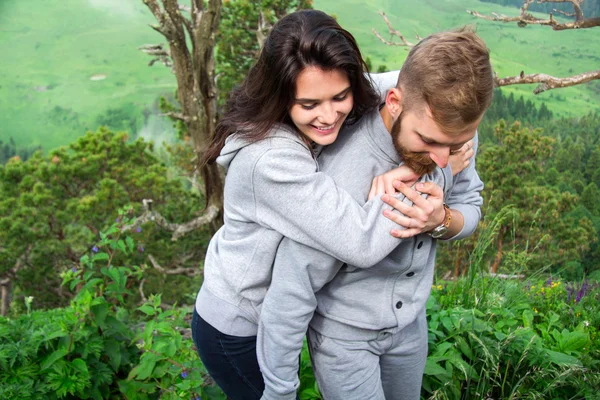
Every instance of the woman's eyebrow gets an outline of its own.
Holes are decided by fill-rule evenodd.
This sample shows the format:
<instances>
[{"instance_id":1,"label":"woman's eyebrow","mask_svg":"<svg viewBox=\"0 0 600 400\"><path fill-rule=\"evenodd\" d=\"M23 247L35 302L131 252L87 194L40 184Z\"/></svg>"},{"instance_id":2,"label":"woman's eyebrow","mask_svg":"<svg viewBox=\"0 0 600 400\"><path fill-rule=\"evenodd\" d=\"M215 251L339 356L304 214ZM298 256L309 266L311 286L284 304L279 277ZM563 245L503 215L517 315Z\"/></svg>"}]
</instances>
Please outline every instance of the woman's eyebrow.
<instances>
[{"instance_id":1,"label":"woman's eyebrow","mask_svg":"<svg viewBox=\"0 0 600 400\"><path fill-rule=\"evenodd\" d=\"M317 103L321 101L321 100L316 99L298 98L294 100L296 101L294 102L301 103ZM343 90L340 92L332 96L333 98L343 96L341 95L347 94L351 89L350 85L348 87Z\"/></svg>"}]
</instances>

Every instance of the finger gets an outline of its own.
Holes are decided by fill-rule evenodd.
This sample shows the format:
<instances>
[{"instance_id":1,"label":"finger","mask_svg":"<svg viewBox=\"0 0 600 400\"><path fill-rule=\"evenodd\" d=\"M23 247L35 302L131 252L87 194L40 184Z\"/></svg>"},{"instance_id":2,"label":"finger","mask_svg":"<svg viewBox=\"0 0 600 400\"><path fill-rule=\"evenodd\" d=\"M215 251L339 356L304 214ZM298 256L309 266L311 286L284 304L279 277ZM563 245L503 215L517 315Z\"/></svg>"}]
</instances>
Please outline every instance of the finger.
<instances>
[{"instance_id":1,"label":"finger","mask_svg":"<svg viewBox=\"0 0 600 400\"><path fill-rule=\"evenodd\" d=\"M382 201L383 201L394 209L398 211L402 214L408 217L415 217L415 211L412 206L405 203L401 200L393 196L384 195L386 196L382 196ZM391 210L384 210L384 214L386 211L391 213Z\"/></svg>"},{"instance_id":2,"label":"finger","mask_svg":"<svg viewBox=\"0 0 600 400\"><path fill-rule=\"evenodd\" d=\"M389 210L385 210L383 213L384 216L393 222L400 226L409 229L407 228L412 228L416 227L416 224L414 224L412 219L402 214L394 212Z\"/></svg>"},{"instance_id":3,"label":"finger","mask_svg":"<svg viewBox=\"0 0 600 400\"><path fill-rule=\"evenodd\" d=\"M389 181L385 183L385 193L391 196L392 194L393 196L396 192L396 190L393 185L393 181Z\"/></svg>"},{"instance_id":4,"label":"finger","mask_svg":"<svg viewBox=\"0 0 600 400\"><path fill-rule=\"evenodd\" d=\"M397 230L395 229L390 231L390 234L394 237L401 239L408 238L415 236L421 233L421 229L413 229Z\"/></svg>"},{"instance_id":5,"label":"finger","mask_svg":"<svg viewBox=\"0 0 600 400\"><path fill-rule=\"evenodd\" d=\"M474 153L474 149L470 148L472 149L468 149L464 154L464 155L466 158L470 158L474 156L475 152Z\"/></svg>"},{"instance_id":6,"label":"finger","mask_svg":"<svg viewBox=\"0 0 600 400\"><path fill-rule=\"evenodd\" d=\"M419 192L428 194L431 196L438 197L438 198L443 196L443 192L441 187L433 182L419 182L421 183L417 183L416 188Z\"/></svg>"},{"instance_id":7,"label":"finger","mask_svg":"<svg viewBox=\"0 0 600 400\"><path fill-rule=\"evenodd\" d=\"M378 180L377 185L377 191L376 195L381 195L386 193L385 190L385 180L382 178Z\"/></svg>"},{"instance_id":8,"label":"finger","mask_svg":"<svg viewBox=\"0 0 600 400\"><path fill-rule=\"evenodd\" d=\"M368 196L368 200L371 200L374 196L375 198L376 188L376 182L377 178L373 180Z\"/></svg>"},{"instance_id":9,"label":"finger","mask_svg":"<svg viewBox=\"0 0 600 400\"><path fill-rule=\"evenodd\" d=\"M401 214L407 217L412 218L416 217L417 212L414 210L413 206L405 203L399 199L395 197L386 195L382 197L383 201ZM384 210L384 216L387 212L394 214L392 210Z\"/></svg>"},{"instance_id":10,"label":"finger","mask_svg":"<svg viewBox=\"0 0 600 400\"><path fill-rule=\"evenodd\" d=\"M401 182L395 182L395 186L397 190L406 196L406 198L413 202L413 204L419 206L417 207L422 207L426 206L427 202L421 195L420 193ZM418 187L420 184L419 182L416 186Z\"/></svg>"}]
</instances>

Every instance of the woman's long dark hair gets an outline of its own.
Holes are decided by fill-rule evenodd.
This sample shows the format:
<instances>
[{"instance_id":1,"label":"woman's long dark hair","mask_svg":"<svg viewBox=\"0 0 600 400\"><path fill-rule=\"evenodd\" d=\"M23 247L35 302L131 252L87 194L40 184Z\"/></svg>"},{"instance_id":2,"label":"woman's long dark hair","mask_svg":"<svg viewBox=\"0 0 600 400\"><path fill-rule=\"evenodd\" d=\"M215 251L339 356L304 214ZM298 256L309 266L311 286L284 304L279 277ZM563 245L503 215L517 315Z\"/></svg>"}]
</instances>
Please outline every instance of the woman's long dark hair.
<instances>
[{"instance_id":1,"label":"woman's long dark hair","mask_svg":"<svg viewBox=\"0 0 600 400\"><path fill-rule=\"evenodd\" d=\"M345 72L349 79L354 99L353 109L346 122L350 124L378 105L379 98L366 75L368 68L362 57L354 37L327 14L316 10L302 10L287 15L275 24L266 41L257 62L250 70L246 78L241 85L233 90L226 105L226 112L220 119L213 137L202 158L202 166L215 161L224 145L227 137L234 133L249 141L256 141L265 137L275 123L283 123L297 131L289 116L289 111L295 99L297 77L302 70L309 66L315 66L327 71L339 69Z\"/></svg>"}]
</instances>

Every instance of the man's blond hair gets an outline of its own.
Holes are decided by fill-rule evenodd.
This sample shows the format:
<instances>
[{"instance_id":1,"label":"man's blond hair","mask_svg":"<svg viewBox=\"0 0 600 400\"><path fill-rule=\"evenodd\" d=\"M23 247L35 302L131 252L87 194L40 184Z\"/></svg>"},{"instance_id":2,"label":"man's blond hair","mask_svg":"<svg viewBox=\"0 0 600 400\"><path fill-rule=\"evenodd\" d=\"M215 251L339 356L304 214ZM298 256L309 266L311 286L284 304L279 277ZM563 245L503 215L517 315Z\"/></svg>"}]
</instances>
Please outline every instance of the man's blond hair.
<instances>
[{"instance_id":1,"label":"man's blond hair","mask_svg":"<svg viewBox=\"0 0 600 400\"><path fill-rule=\"evenodd\" d=\"M429 106L434 120L446 134L459 134L467 125L472 123L482 116L491 103L494 84L493 73L489 57L489 51L484 43L470 27L464 27L459 30L437 33L425 38L412 48L401 70L397 86L403 90L403 109L407 111L425 105Z\"/></svg>"}]
</instances>

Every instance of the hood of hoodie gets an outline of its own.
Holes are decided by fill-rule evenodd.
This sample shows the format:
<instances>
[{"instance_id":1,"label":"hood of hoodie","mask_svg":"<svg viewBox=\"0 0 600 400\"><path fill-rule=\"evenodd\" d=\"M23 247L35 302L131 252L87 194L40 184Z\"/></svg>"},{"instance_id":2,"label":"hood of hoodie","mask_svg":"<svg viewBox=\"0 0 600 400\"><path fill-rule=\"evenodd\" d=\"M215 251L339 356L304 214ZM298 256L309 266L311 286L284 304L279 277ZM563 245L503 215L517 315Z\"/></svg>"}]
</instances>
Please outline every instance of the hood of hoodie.
<instances>
[{"instance_id":1,"label":"hood of hoodie","mask_svg":"<svg viewBox=\"0 0 600 400\"><path fill-rule=\"evenodd\" d=\"M240 150L256 142L250 141L234 133L227 137L225 144L216 160L218 164L227 169ZM299 135L290 128L281 124L276 124L262 141L277 137L288 139L292 140L301 144L308 148L304 142L299 136Z\"/></svg>"}]
</instances>

